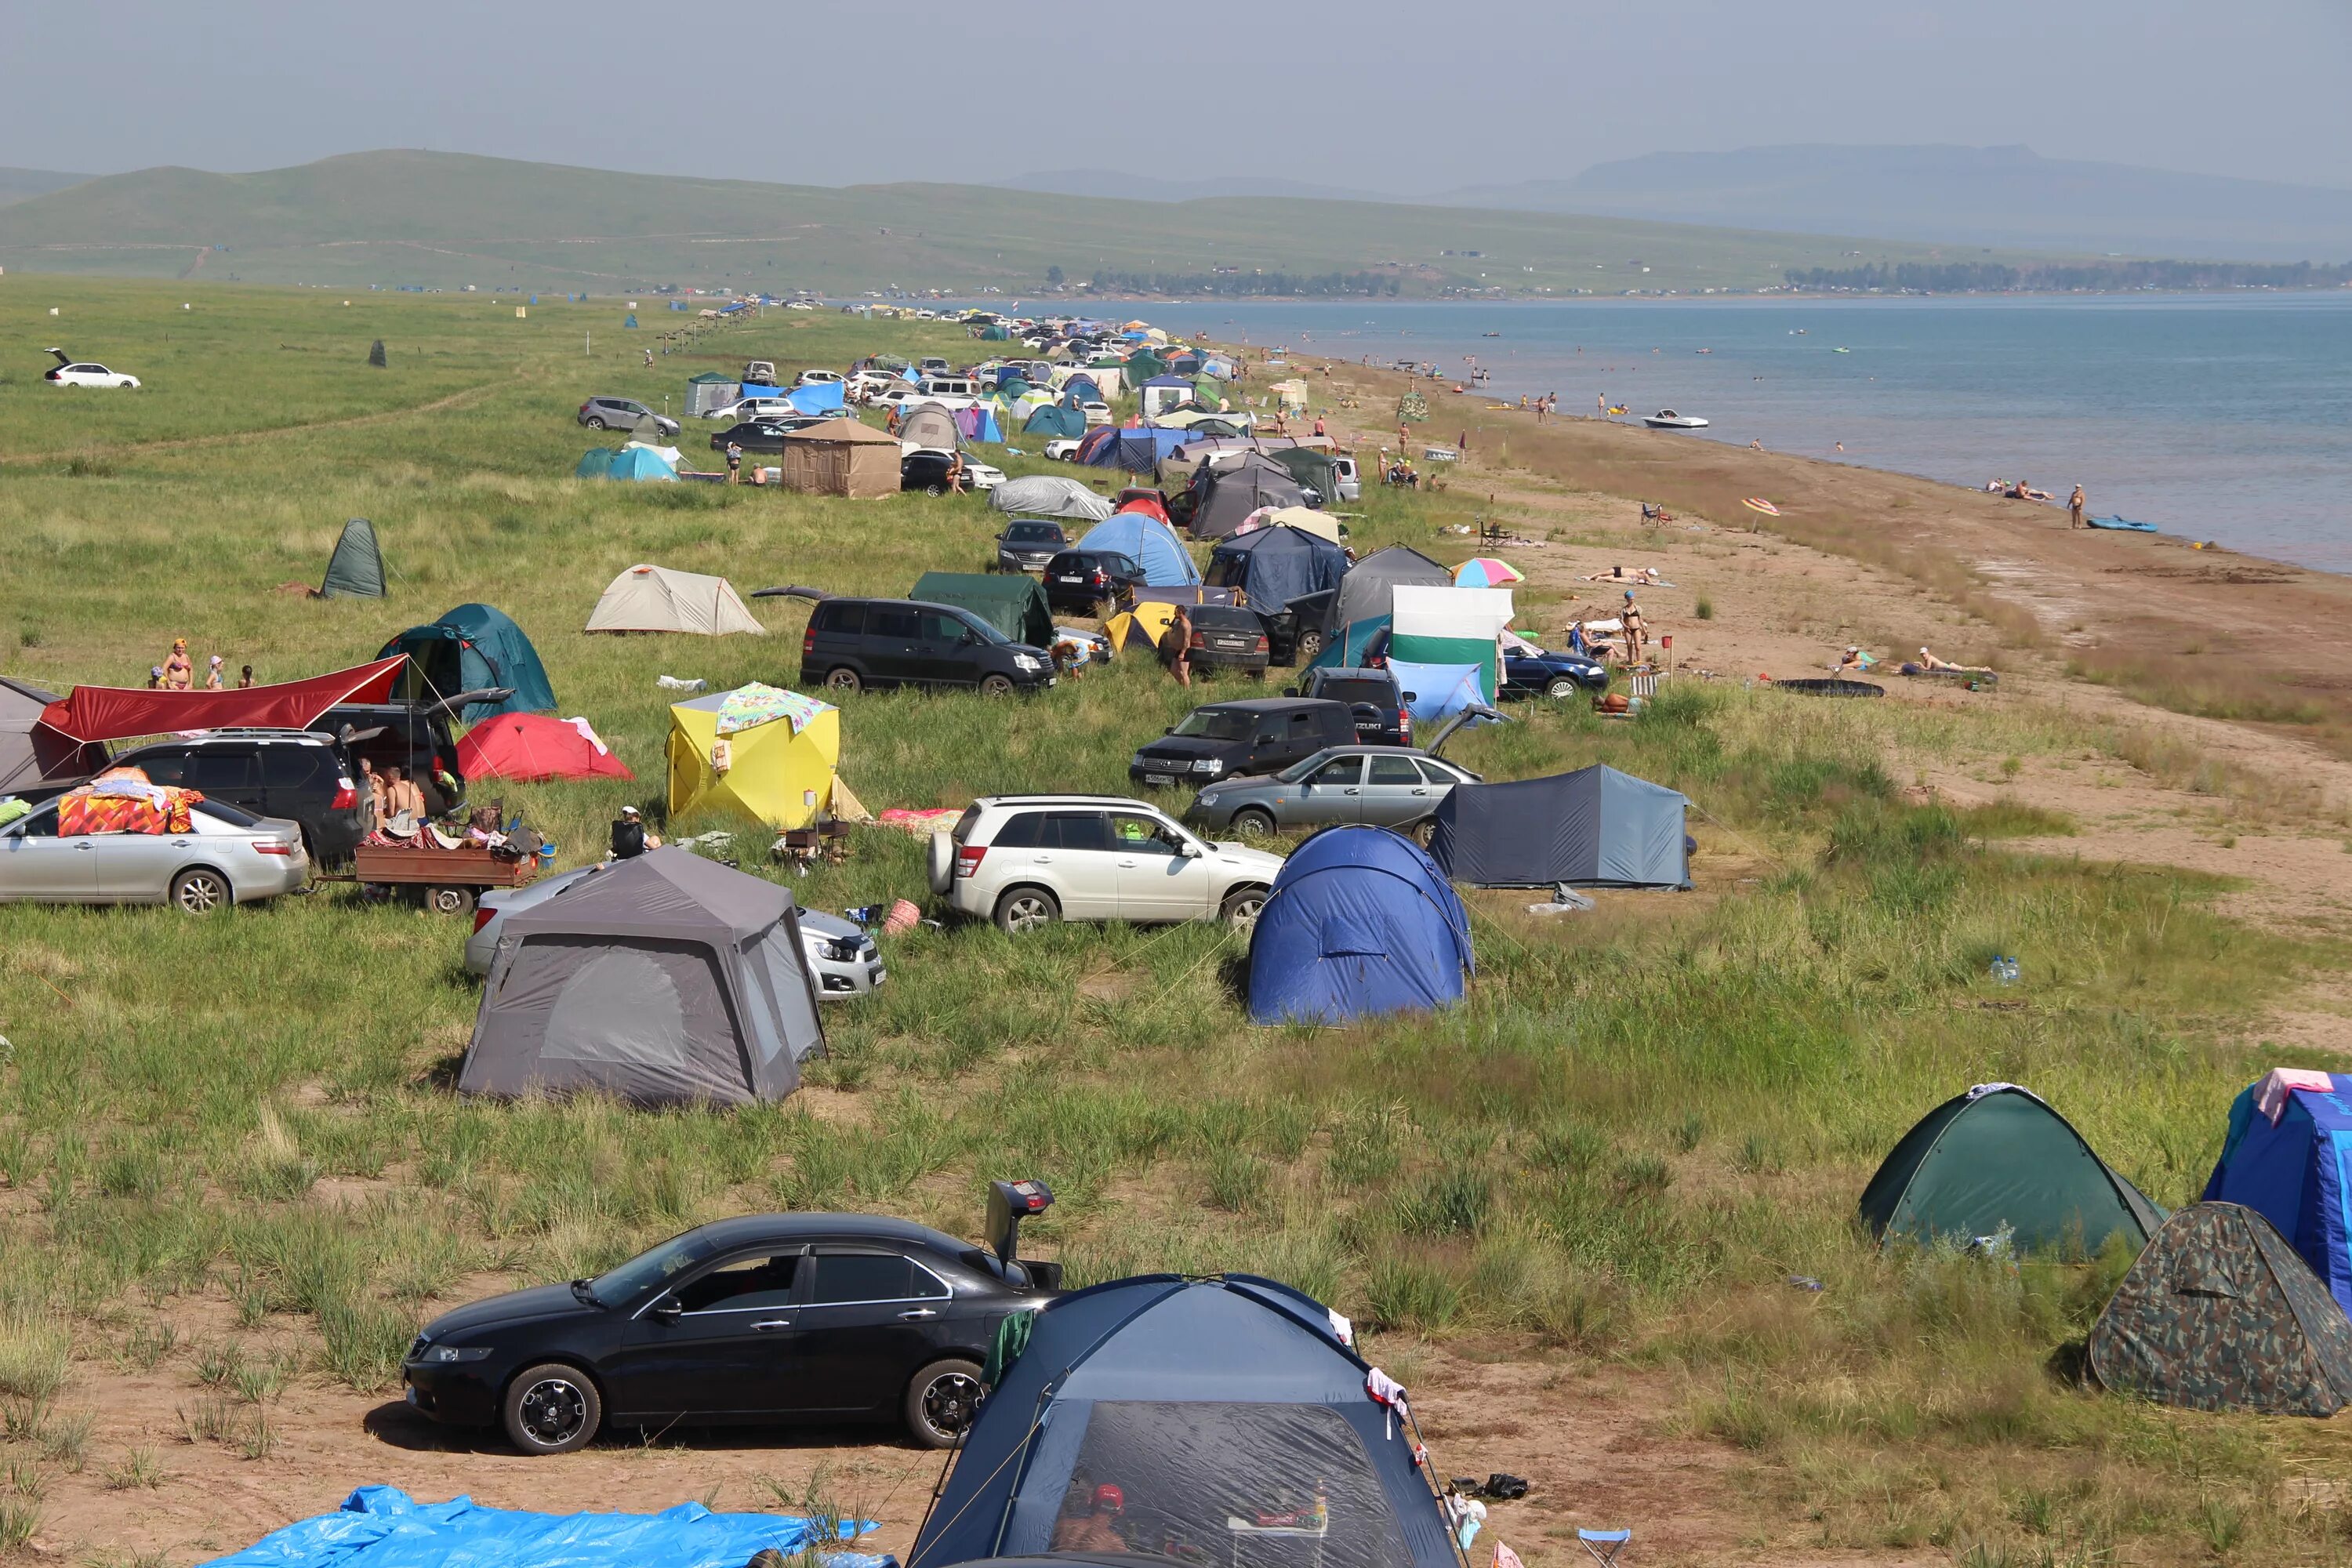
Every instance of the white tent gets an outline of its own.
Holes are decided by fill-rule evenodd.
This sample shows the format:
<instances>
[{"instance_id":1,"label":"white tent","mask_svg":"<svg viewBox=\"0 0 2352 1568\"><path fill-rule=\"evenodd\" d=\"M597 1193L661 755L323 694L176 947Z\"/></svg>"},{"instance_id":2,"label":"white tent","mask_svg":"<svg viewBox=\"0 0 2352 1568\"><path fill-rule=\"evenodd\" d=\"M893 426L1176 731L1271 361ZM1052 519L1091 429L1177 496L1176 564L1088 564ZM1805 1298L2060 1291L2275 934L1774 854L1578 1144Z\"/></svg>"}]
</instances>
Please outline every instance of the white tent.
<instances>
[{"instance_id":1,"label":"white tent","mask_svg":"<svg viewBox=\"0 0 2352 1568\"><path fill-rule=\"evenodd\" d=\"M763 636L765 628L754 618L730 583L723 577L676 571L652 564L636 564L623 572L604 590L584 629L589 632L675 632L710 636L743 633Z\"/></svg>"}]
</instances>

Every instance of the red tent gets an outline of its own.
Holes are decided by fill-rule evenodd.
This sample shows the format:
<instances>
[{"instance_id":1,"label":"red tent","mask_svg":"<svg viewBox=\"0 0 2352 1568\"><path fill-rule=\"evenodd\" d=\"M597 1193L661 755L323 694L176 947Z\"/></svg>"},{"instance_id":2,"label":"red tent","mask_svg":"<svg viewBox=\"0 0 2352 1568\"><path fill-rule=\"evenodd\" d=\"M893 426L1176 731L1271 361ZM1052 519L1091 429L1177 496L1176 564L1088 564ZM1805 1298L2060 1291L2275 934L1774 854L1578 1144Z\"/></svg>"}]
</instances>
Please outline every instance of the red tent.
<instances>
[{"instance_id":1,"label":"red tent","mask_svg":"<svg viewBox=\"0 0 2352 1568\"><path fill-rule=\"evenodd\" d=\"M1139 511L1154 517L1163 523L1172 523L1168 512L1164 496L1157 489L1146 488L1128 488L1119 493L1114 512Z\"/></svg>"},{"instance_id":2,"label":"red tent","mask_svg":"<svg viewBox=\"0 0 2352 1568\"><path fill-rule=\"evenodd\" d=\"M242 689L181 691L75 686L64 700L48 704L39 722L74 741L88 742L231 727L302 730L338 703L387 701L394 680L407 659L401 655L303 680Z\"/></svg>"},{"instance_id":3,"label":"red tent","mask_svg":"<svg viewBox=\"0 0 2352 1568\"><path fill-rule=\"evenodd\" d=\"M563 721L541 713L498 714L474 726L457 744L460 770L468 780L495 777L519 782L607 777L633 780L635 775L611 751L591 737L583 721Z\"/></svg>"}]
</instances>

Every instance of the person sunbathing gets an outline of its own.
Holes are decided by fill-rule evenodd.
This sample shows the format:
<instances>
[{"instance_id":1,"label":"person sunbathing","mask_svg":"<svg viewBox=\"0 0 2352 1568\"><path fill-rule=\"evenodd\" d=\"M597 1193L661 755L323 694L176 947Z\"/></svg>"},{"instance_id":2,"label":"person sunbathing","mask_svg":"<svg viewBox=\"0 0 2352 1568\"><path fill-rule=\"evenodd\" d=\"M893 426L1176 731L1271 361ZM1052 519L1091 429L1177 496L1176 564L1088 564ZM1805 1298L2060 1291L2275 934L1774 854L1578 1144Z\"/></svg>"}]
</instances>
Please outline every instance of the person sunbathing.
<instances>
[{"instance_id":1,"label":"person sunbathing","mask_svg":"<svg viewBox=\"0 0 2352 1568\"><path fill-rule=\"evenodd\" d=\"M1930 674L1952 673L1988 674L1994 673L1989 666L1968 666L1944 660L1936 656L1925 646L1919 649L1921 666Z\"/></svg>"}]
</instances>

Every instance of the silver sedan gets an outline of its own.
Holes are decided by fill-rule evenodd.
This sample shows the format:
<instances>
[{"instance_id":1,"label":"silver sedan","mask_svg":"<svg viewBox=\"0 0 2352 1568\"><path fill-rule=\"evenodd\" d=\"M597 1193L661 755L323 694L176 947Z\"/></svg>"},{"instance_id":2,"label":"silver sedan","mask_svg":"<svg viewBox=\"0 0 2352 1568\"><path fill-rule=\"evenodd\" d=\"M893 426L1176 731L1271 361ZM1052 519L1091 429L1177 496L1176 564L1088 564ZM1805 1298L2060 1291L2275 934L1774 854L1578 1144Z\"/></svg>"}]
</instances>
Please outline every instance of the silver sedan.
<instances>
[{"instance_id":1,"label":"silver sedan","mask_svg":"<svg viewBox=\"0 0 2352 1568\"><path fill-rule=\"evenodd\" d=\"M190 807L190 829L184 833L59 834L58 804L52 800L0 829L0 901L167 903L196 914L298 891L310 872L299 826L293 822L254 816L224 802L206 801Z\"/></svg>"},{"instance_id":2,"label":"silver sedan","mask_svg":"<svg viewBox=\"0 0 2352 1568\"><path fill-rule=\"evenodd\" d=\"M1328 748L1272 776L1237 779L1203 789L1186 814L1186 822L1206 831L1227 830L1242 839L1297 827L1313 828L1336 824L1363 824L1411 829L1429 819L1455 784L1484 782L1479 775L1417 750L1383 746L1351 745Z\"/></svg>"}]
</instances>

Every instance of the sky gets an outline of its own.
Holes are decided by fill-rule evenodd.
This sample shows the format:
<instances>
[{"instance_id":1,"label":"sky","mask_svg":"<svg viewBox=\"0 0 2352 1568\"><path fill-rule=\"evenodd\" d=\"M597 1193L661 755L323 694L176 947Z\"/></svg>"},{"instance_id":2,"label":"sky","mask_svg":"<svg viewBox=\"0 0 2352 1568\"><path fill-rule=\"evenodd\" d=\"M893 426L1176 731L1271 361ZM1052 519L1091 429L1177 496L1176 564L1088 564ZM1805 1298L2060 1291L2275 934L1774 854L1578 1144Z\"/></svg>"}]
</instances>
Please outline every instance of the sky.
<instances>
[{"instance_id":1,"label":"sky","mask_svg":"<svg viewBox=\"0 0 2352 1568\"><path fill-rule=\"evenodd\" d=\"M1252 172L1401 196L1574 173L1592 163L1656 151L1708 151L1791 142L2014 144L2056 156L2352 188L2340 83L2352 61L2352 6L2340 0L2243 0L2240 5L2151 6L2147 0L1449 0L1444 4L1194 0L1163 7L976 6L921 0L663 6L609 0L406 0L394 6L187 0L8 0L0 64L0 165L104 174L164 163L246 172L383 146L419 147L620 169L830 184L918 178L981 182L1055 168L1234 174L1199 161L1231 154Z\"/></svg>"}]
</instances>

